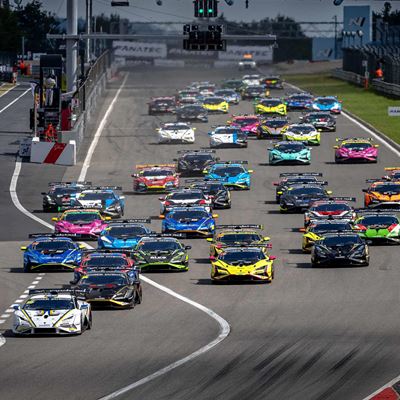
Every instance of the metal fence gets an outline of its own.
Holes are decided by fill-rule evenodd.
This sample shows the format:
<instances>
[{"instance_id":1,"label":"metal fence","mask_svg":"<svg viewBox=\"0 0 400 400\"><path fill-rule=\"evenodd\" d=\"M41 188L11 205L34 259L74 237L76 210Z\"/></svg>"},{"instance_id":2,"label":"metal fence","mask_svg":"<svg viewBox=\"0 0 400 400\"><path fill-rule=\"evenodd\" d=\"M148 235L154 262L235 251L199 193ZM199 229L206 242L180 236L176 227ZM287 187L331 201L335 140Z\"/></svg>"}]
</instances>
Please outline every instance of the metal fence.
<instances>
[{"instance_id":1,"label":"metal fence","mask_svg":"<svg viewBox=\"0 0 400 400\"><path fill-rule=\"evenodd\" d=\"M400 46L390 45L384 46L365 45L367 46L359 47L343 48L343 70L346 71L352 72L359 75L364 75L366 68L368 71L370 76L373 77L378 66L382 66L385 82L395 84L400 84Z\"/></svg>"}]
</instances>

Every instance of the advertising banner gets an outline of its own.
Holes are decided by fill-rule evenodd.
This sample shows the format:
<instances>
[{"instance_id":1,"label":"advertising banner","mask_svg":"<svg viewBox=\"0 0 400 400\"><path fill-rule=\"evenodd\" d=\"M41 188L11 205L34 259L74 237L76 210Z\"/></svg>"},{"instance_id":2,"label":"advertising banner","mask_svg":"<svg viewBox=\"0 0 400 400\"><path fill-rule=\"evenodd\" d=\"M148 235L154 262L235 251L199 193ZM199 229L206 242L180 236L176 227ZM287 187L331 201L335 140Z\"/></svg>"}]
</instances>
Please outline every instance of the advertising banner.
<instances>
[{"instance_id":1,"label":"advertising banner","mask_svg":"<svg viewBox=\"0 0 400 400\"><path fill-rule=\"evenodd\" d=\"M252 54L253 58L256 62L262 61L263 62L272 62L273 58L273 47L269 45L270 46L247 46L227 45L227 48L225 52L219 52L218 56L220 60L234 60L238 61L242 59L245 54Z\"/></svg>"},{"instance_id":2,"label":"advertising banner","mask_svg":"<svg viewBox=\"0 0 400 400\"><path fill-rule=\"evenodd\" d=\"M176 44L168 44L168 59L190 59L197 60L195 59L201 60L208 59L213 60L217 58L217 52L213 51L190 51L182 49L182 43Z\"/></svg>"},{"instance_id":3,"label":"advertising banner","mask_svg":"<svg viewBox=\"0 0 400 400\"><path fill-rule=\"evenodd\" d=\"M335 38L322 38L314 37L312 40L312 61L326 61L335 59ZM339 42L336 49L337 53L336 58L341 58L341 50Z\"/></svg>"},{"instance_id":4,"label":"advertising banner","mask_svg":"<svg viewBox=\"0 0 400 400\"><path fill-rule=\"evenodd\" d=\"M152 58L150 59L158 58L158 59L167 57L167 48L166 44L162 43L133 42L131 41L114 41L113 46L115 53L116 57L123 57L146 58Z\"/></svg>"},{"instance_id":5,"label":"advertising banner","mask_svg":"<svg viewBox=\"0 0 400 400\"><path fill-rule=\"evenodd\" d=\"M352 32L362 32L362 39L357 33L354 37L354 44L367 43L371 41L371 10L370 6L343 6L344 13L343 22L343 31Z\"/></svg>"}]
</instances>

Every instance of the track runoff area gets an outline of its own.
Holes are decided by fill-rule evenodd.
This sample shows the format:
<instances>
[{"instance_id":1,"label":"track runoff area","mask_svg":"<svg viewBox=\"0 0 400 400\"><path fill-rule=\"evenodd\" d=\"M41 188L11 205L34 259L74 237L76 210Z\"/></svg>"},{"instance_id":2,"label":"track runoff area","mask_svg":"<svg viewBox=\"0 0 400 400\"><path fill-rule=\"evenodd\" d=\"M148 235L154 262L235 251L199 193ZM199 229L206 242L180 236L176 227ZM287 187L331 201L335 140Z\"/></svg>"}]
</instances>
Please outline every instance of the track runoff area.
<instances>
[{"instance_id":1,"label":"track runoff area","mask_svg":"<svg viewBox=\"0 0 400 400\"><path fill-rule=\"evenodd\" d=\"M132 310L94 310L92 329L77 337L35 337L15 338L11 333L11 316L1 326L5 343L0 350L4 366L0 398L113 398L208 399L212 398L247 399L362 399L393 378L400 369L400 361L397 356L399 323L398 314L398 261L400 254L398 246L370 246L370 265L366 267L345 267L311 268L310 255L301 252L303 214L281 214L275 201L275 188L272 184L284 172L320 172L334 196L356 197L355 207L363 207L363 188L367 187L366 179L380 177L386 174L383 168L398 165L398 154L376 137L374 143L380 144L378 162L374 164L334 164L334 148L337 137L371 137L372 133L343 115L337 117L337 132L321 132L321 145L312 147L310 166L269 166L267 150L273 143L250 138L247 149L220 149L216 155L223 160L246 160L253 171L250 191L232 191L232 209L218 211L217 224L263 224L272 246L269 252L275 256L275 279L269 284L245 284L212 285L210 277L209 244L205 239L183 239L184 244L191 245L189 271L182 273L150 273L143 277L143 302ZM225 124L232 114L253 113L252 101L243 101L231 107L228 115L210 115L208 123L194 123L196 139L193 145L158 145L156 130L162 122L174 120L173 116L148 116L147 103L150 97L173 95L193 81L210 80L218 84L224 79L244 75L239 71L151 69L138 68L129 72L129 76L110 90L99 122L104 127L98 132L91 159L67 170L21 164L21 171L14 170L14 203L6 204L11 218L24 218L18 226L19 239L9 242L2 240L2 276L0 304L5 314L33 283L38 288L61 288L70 283L71 273L44 272L40 275L23 273L20 246L28 244L27 234L34 232L49 232L44 225L30 219L30 214L52 225L51 218L56 215L41 213L41 191L45 190L49 181L77 179L86 167L85 179L100 185L122 186L126 197L125 218L152 217L151 229L160 232L158 195L135 195L132 190L132 175L135 164L171 163L179 150L208 148L211 126ZM280 97L296 89L287 87L270 93ZM300 112L289 112L290 123L299 121ZM24 385L15 385L16 377L24 378ZM15 195L26 214L15 206Z\"/></svg>"}]
</instances>

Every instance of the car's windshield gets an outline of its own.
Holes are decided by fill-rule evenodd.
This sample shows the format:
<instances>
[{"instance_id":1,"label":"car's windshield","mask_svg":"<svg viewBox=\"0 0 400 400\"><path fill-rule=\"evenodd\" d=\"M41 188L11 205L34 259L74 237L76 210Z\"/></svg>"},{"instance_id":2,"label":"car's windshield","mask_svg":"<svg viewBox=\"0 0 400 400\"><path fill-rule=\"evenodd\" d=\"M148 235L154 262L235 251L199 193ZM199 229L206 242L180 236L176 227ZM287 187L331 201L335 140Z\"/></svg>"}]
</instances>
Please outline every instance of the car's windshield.
<instances>
[{"instance_id":1,"label":"car's windshield","mask_svg":"<svg viewBox=\"0 0 400 400\"><path fill-rule=\"evenodd\" d=\"M78 197L79 200L101 200L114 199L115 197L113 193L111 192L83 192L85 193L81 193Z\"/></svg>"},{"instance_id":2,"label":"car's windshield","mask_svg":"<svg viewBox=\"0 0 400 400\"><path fill-rule=\"evenodd\" d=\"M63 251L70 250L75 248L75 246L72 242L65 240L62 240L58 241L43 241L35 242L32 244L32 248L37 251Z\"/></svg>"},{"instance_id":3,"label":"car's windshield","mask_svg":"<svg viewBox=\"0 0 400 400\"><path fill-rule=\"evenodd\" d=\"M311 211L324 212L336 212L352 210L350 206L344 203L331 203L329 204L322 204L314 206L310 208Z\"/></svg>"},{"instance_id":4,"label":"car's windshield","mask_svg":"<svg viewBox=\"0 0 400 400\"><path fill-rule=\"evenodd\" d=\"M57 196L63 196L73 194L78 192L82 189L75 187L76 188L68 187L58 187L51 190L50 189L50 193L52 193Z\"/></svg>"},{"instance_id":5,"label":"car's windshield","mask_svg":"<svg viewBox=\"0 0 400 400\"><path fill-rule=\"evenodd\" d=\"M127 284L127 280L126 276L118 274L119 275L105 274L101 274L97 275L91 275L83 276L79 282L79 285L89 286L92 285L122 285Z\"/></svg>"},{"instance_id":6,"label":"car's windshield","mask_svg":"<svg viewBox=\"0 0 400 400\"><path fill-rule=\"evenodd\" d=\"M398 224L399 222L397 217L395 216L387 215L382 215L378 216L366 216L359 222L363 225L369 226L374 225L385 225L389 226L393 224Z\"/></svg>"},{"instance_id":7,"label":"car's windshield","mask_svg":"<svg viewBox=\"0 0 400 400\"><path fill-rule=\"evenodd\" d=\"M198 95L199 93L198 91L194 90L187 90L189 91L185 91L179 92L179 96L182 97L194 97Z\"/></svg>"},{"instance_id":8,"label":"car's windshield","mask_svg":"<svg viewBox=\"0 0 400 400\"><path fill-rule=\"evenodd\" d=\"M336 103L336 100L335 99L325 98L317 98L316 101L316 103L319 103L325 105L330 105Z\"/></svg>"},{"instance_id":9,"label":"car's windshield","mask_svg":"<svg viewBox=\"0 0 400 400\"><path fill-rule=\"evenodd\" d=\"M81 223L79 222L87 223L92 222L96 220L100 220L101 218L99 213L91 212L79 212L77 213L66 213L63 218L63 220L64 220L71 223Z\"/></svg>"},{"instance_id":10,"label":"car's windshield","mask_svg":"<svg viewBox=\"0 0 400 400\"><path fill-rule=\"evenodd\" d=\"M351 225L348 223L336 223L324 224L322 223L310 228L310 232L318 233L327 232L334 232L347 230L351 230Z\"/></svg>"},{"instance_id":11,"label":"car's windshield","mask_svg":"<svg viewBox=\"0 0 400 400\"><path fill-rule=\"evenodd\" d=\"M185 106L180 109L181 112L197 113L201 113L203 112L203 108L200 106L196 106L192 105L194 106Z\"/></svg>"},{"instance_id":12,"label":"car's windshield","mask_svg":"<svg viewBox=\"0 0 400 400\"><path fill-rule=\"evenodd\" d=\"M198 153L194 154L188 154L183 157L183 158L185 161L194 162L204 161L203 162L210 160L213 160L213 156L211 154L203 153Z\"/></svg>"},{"instance_id":13,"label":"car's windshield","mask_svg":"<svg viewBox=\"0 0 400 400\"><path fill-rule=\"evenodd\" d=\"M167 123L162 126L162 129L167 130L179 130L190 129L190 127L186 124L181 123L177 123L171 124L172 123Z\"/></svg>"},{"instance_id":14,"label":"car's windshield","mask_svg":"<svg viewBox=\"0 0 400 400\"><path fill-rule=\"evenodd\" d=\"M341 146L349 150L356 151L360 151L365 150L372 147L373 146L369 143L345 143Z\"/></svg>"},{"instance_id":15,"label":"car's windshield","mask_svg":"<svg viewBox=\"0 0 400 400\"><path fill-rule=\"evenodd\" d=\"M315 129L313 126L305 125L296 125L289 128L290 131L295 133L298 134L305 135L303 134L308 134L315 131Z\"/></svg>"},{"instance_id":16,"label":"car's windshield","mask_svg":"<svg viewBox=\"0 0 400 400\"><path fill-rule=\"evenodd\" d=\"M270 107L274 107L278 106L283 103L279 100L271 99L267 99L260 101L260 104L264 106Z\"/></svg>"},{"instance_id":17,"label":"car's windshield","mask_svg":"<svg viewBox=\"0 0 400 400\"><path fill-rule=\"evenodd\" d=\"M181 248L180 244L177 241L173 240L156 240L152 241L146 240L139 243L137 249L138 250L146 252L163 251L173 251Z\"/></svg>"},{"instance_id":18,"label":"car's windshield","mask_svg":"<svg viewBox=\"0 0 400 400\"><path fill-rule=\"evenodd\" d=\"M94 256L84 261L84 265L88 267L121 267L126 266L128 265L127 261L124 257L112 256Z\"/></svg>"},{"instance_id":19,"label":"car's windshield","mask_svg":"<svg viewBox=\"0 0 400 400\"><path fill-rule=\"evenodd\" d=\"M373 191L383 194L387 193L394 194L400 194L400 184L383 184L381 185L376 185L373 189Z\"/></svg>"},{"instance_id":20,"label":"car's windshield","mask_svg":"<svg viewBox=\"0 0 400 400\"><path fill-rule=\"evenodd\" d=\"M314 177L295 177L297 178L292 178L288 179L282 183L285 185L296 183L311 183L316 181L316 178Z\"/></svg>"},{"instance_id":21,"label":"car's windshield","mask_svg":"<svg viewBox=\"0 0 400 400\"><path fill-rule=\"evenodd\" d=\"M300 143L288 143L286 144L282 143L275 147L277 149L280 151L285 152L298 152L305 149L306 147L304 144Z\"/></svg>"},{"instance_id":22,"label":"car's windshield","mask_svg":"<svg viewBox=\"0 0 400 400\"><path fill-rule=\"evenodd\" d=\"M155 169L153 170L145 170L142 172L142 176L147 177L156 177L167 176L171 176L173 175L173 171L169 169Z\"/></svg>"},{"instance_id":23,"label":"car's windshield","mask_svg":"<svg viewBox=\"0 0 400 400\"><path fill-rule=\"evenodd\" d=\"M318 187L313 187L315 186L311 187L307 187L299 188L295 188L289 191L290 195L298 196L305 195L323 195L325 194L323 189Z\"/></svg>"},{"instance_id":24,"label":"car's windshield","mask_svg":"<svg viewBox=\"0 0 400 400\"><path fill-rule=\"evenodd\" d=\"M187 211L175 211L172 213L172 217L176 220L196 220L194 221L204 218L209 218L209 214L205 211L189 210Z\"/></svg>"},{"instance_id":25,"label":"car's windshield","mask_svg":"<svg viewBox=\"0 0 400 400\"><path fill-rule=\"evenodd\" d=\"M265 89L261 86L248 86L246 89L247 92L254 93L263 93Z\"/></svg>"},{"instance_id":26,"label":"car's windshield","mask_svg":"<svg viewBox=\"0 0 400 400\"><path fill-rule=\"evenodd\" d=\"M320 113L322 114L311 114L305 117L305 120L307 120L315 122L318 122L331 121L335 119L328 114L324 114Z\"/></svg>"},{"instance_id":27,"label":"car's windshield","mask_svg":"<svg viewBox=\"0 0 400 400\"><path fill-rule=\"evenodd\" d=\"M327 246L342 246L355 244L361 242L361 240L358 235L354 234L355 235L348 235L344 236L342 235L326 237L323 241L323 244Z\"/></svg>"},{"instance_id":28,"label":"car's windshield","mask_svg":"<svg viewBox=\"0 0 400 400\"><path fill-rule=\"evenodd\" d=\"M221 103L224 102L224 98L220 97L212 97L204 99L203 103L205 104L216 105Z\"/></svg>"},{"instance_id":29,"label":"car's windshield","mask_svg":"<svg viewBox=\"0 0 400 400\"><path fill-rule=\"evenodd\" d=\"M279 119L274 119L272 120L267 120L263 122L264 125L268 127L274 128L278 128L283 127L288 124L287 120Z\"/></svg>"},{"instance_id":30,"label":"car's windshield","mask_svg":"<svg viewBox=\"0 0 400 400\"><path fill-rule=\"evenodd\" d=\"M59 299L55 298L43 299L36 299L30 298L25 304L23 308L25 310L70 310L76 308L72 299Z\"/></svg>"},{"instance_id":31,"label":"car's windshield","mask_svg":"<svg viewBox=\"0 0 400 400\"><path fill-rule=\"evenodd\" d=\"M230 234L225 234L221 235L218 237L218 241L225 243L229 243L244 242L250 243L252 242L259 241L261 238L259 234L255 233L228 233Z\"/></svg>"},{"instance_id":32,"label":"car's windshield","mask_svg":"<svg viewBox=\"0 0 400 400\"><path fill-rule=\"evenodd\" d=\"M169 199L174 200L195 200L204 198L204 197L201 192L176 192L167 197L169 201Z\"/></svg>"},{"instance_id":33,"label":"car's windshield","mask_svg":"<svg viewBox=\"0 0 400 400\"><path fill-rule=\"evenodd\" d=\"M238 118L233 121L234 124L242 127L245 126L254 124L258 123L258 119L254 117L255 118Z\"/></svg>"},{"instance_id":34,"label":"car's windshield","mask_svg":"<svg viewBox=\"0 0 400 400\"><path fill-rule=\"evenodd\" d=\"M239 129L231 128L218 128L213 132L214 136L215 134L220 135L228 135L239 134Z\"/></svg>"},{"instance_id":35,"label":"car's windshield","mask_svg":"<svg viewBox=\"0 0 400 400\"><path fill-rule=\"evenodd\" d=\"M222 89L224 90L219 90L215 91L215 94L218 96L229 96L236 95L236 92L234 90L226 89Z\"/></svg>"},{"instance_id":36,"label":"car's windshield","mask_svg":"<svg viewBox=\"0 0 400 400\"><path fill-rule=\"evenodd\" d=\"M220 259L228 263L235 263L252 264L260 260L265 259L265 254L259 249L249 250L230 251L220 256Z\"/></svg>"},{"instance_id":37,"label":"car's windshield","mask_svg":"<svg viewBox=\"0 0 400 400\"><path fill-rule=\"evenodd\" d=\"M312 99L312 97L311 96L301 95L294 95L295 96L291 96L289 99L293 101L308 101Z\"/></svg>"},{"instance_id":38,"label":"car's windshield","mask_svg":"<svg viewBox=\"0 0 400 400\"><path fill-rule=\"evenodd\" d=\"M146 233L146 229L141 226L137 225L135 226L111 226L108 230L108 231L107 235L118 238L123 237L135 237Z\"/></svg>"},{"instance_id":39,"label":"car's windshield","mask_svg":"<svg viewBox=\"0 0 400 400\"><path fill-rule=\"evenodd\" d=\"M243 168L244 167L236 166L227 166L225 167L218 167L212 170L212 173L217 175L220 176L226 176L224 175L232 176L236 176L240 174L245 172Z\"/></svg>"}]
</instances>

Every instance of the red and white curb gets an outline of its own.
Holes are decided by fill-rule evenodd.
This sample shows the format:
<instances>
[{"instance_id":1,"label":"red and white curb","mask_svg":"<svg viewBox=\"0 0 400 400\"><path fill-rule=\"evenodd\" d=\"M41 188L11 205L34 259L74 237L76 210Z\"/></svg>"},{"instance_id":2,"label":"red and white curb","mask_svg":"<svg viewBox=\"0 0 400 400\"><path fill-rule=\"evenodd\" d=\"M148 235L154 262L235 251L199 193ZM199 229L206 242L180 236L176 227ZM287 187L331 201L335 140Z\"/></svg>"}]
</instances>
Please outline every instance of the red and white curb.
<instances>
[{"instance_id":1,"label":"red and white curb","mask_svg":"<svg viewBox=\"0 0 400 400\"><path fill-rule=\"evenodd\" d=\"M69 143L64 143L44 142L39 140L39 138L32 138L30 161L34 163L44 163L60 165L64 165L71 166L76 164L76 142L73 140L69 141Z\"/></svg>"}]
</instances>

